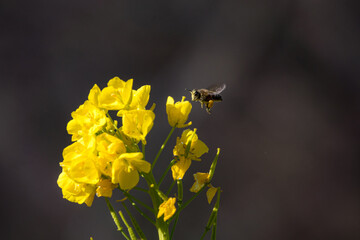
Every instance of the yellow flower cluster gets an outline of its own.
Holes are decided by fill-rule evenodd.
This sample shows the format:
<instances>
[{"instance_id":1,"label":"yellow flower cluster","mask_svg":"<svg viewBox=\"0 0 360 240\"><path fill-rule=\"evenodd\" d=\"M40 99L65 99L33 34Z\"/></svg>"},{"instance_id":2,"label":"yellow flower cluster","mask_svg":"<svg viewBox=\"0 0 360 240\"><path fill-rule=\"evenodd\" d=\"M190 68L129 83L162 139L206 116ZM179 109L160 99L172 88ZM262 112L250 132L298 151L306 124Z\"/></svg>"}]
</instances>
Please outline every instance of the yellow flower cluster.
<instances>
[{"instance_id":1,"label":"yellow flower cluster","mask_svg":"<svg viewBox=\"0 0 360 240\"><path fill-rule=\"evenodd\" d=\"M185 173L191 165L192 160L198 161L202 160L200 158L203 154L208 152L209 150L205 143L198 139L195 128L194 131L188 129L182 132L181 138L177 138L176 144L173 150L173 154L177 162L171 167L173 179L178 180L182 179Z\"/></svg>"},{"instance_id":2,"label":"yellow flower cluster","mask_svg":"<svg viewBox=\"0 0 360 240\"><path fill-rule=\"evenodd\" d=\"M149 173L151 166L144 158L137 145L141 141L146 144L146 136L152 128L155 116L153 109L149 110L144 109L149 101L150 85L143 86L133 91L133 80L124 81L116 77L108 82L107 86L101 90L96 84L90 91L88 98L78 109L71 114L72 118L67 125L67 130L74 142L63 150L63 160L60 164L62 171L57 182L63 193L63 197L70 201L91 206L95 195L100 196L111 197L113 189L118 186L124 190L129 190L136 186L139 180L139 172ZM122 126L118 128L117 122L112 120L109 114L108 110L117 110L117 116L122 117Z\"/></svg>"}]
</instances>

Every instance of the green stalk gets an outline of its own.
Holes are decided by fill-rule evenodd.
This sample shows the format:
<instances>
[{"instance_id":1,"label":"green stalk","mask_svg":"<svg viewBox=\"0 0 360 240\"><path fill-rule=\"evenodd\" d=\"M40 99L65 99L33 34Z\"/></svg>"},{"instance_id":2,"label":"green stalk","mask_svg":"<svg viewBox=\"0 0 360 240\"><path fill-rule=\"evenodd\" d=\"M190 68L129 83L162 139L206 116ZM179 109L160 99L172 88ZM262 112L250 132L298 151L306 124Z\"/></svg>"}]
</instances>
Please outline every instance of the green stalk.
<instances>
[{"instance_id":1,"label":"green stalk","mask_svg":"<svg viewBox=\"0 0 360 240\"><path fill-rule=\"evenodd\" d=\"M201 237L200 239L202 240L205 236L208 231L212 228L213 228L213 230L212 234L215 234L215 238L216 236L216 227L217 217L220 201L220 197L221 191L219 187L217 190L217 200L215 204L206 226L204 232ZM215 227L215 231L214 229Z\"/></svg>"},{"instance_id":2,"label":"green stalk","mask_svg":"<svg viewBox=\"0 0 360 240\"><path fill-rule=\"evenodd\" d=\"M135 230L140 238L142 240L146 240L146 237L136 220L131 213L127 207L125 203L126 202L121 202L121 203L123 206L125 210L129 216L133 225L135 229Z\"/></svg>"},{"instance_id":3,"label":"green stalk","mask_svg":"<svg viewBox=\"0 0 360 240\"><path fill-rule=\"evenodd\" d=\"M134 187L133 190L138 190L143 192L148 193L148 190L140 187Z\"/></svg>"},{"instance_id":4,"label":"green stalk","mask_svg":"<svg viewBox=\"0 0 360 240\"><path fill-rule=\"evenodd\" d=\"M178 202L178 206L181 207L183 199L183 185L182 180L177 180L178 192L178 198L177 196Z\"/></svg>"},{"instance_id":5,"label":"green stalk","mask_svg":"<svg viewBox=\"0 0 360 240\"><path fill-rule=\"evenodd\" d=\"M175 219L175 221L172 227L172 229L170 235L170 240L172 239L175 228L179 218L179 214L178 214Z\"/></svg>"},{"instance_id":6,"label":"green stalk","mask_svg":"<svg viewBox=\"0 0 360 240\"><path fill-rule=\"evenodd\" d=\"M205 185L196 193L187 201L179 207L179 208L174 215L175 216L172 216L169 220L170 223L175 217L178 217L176 216L180 214L179 213L191 203L205 188L206 186L207 188L207 184Z\"/></svg>"},{"instance_id":7,"label":"green stalk","mask_svg":"<svg viewBox=\"0 0 360 240\"><path fill-rule=\"evenodd\" d=\"M212 229L212 233L211 238L212 240L216 240L216 236L217 224L217 216L215 219L214 225Z\"/></svg>"},{"instance_id":8,"label":"green stalk","mask_svg":"<svg viewBox=\"0 0 360 240\"><path fill-rule=\"evenodd\" d=\"M105 197L105 200L107 204L108 208L113 219L115 224L116 224L117 228L117 230L121 232L124 237L128 240L130 240L130 239L123 230L123 228L120 223L120 221L110 202L108 198Z\"/></svg>"},{"instance_id":9,"label":"green stalk","mask_svg":"<svg viewBox=\"0 0 360 240\"><path fill-rule=\"evenodd\" d=\"M209 182L211 181L215 172L215 170L219 156L220 152L220 148L217 148L217 153L211 165L209 172Z\"/></svg>"},{"instance_id":10,"label":"green stalk","mask_svg":"<svg viewBox=\"0 0 360 240\"><path fill-rule=\"evenodd\" d=\"M129 200L134 208L138 211L141 216L142 216L151 223L155 226L156 226L156 223L141 210L133 200L132 198L134 198L129 194L126 195L123 191L124 194ZM145 204L149 209L147 209L154 213L154 210L150 208L150 207Z\"/></svg>"},{"instance_id":11,"label":"green stalk","mask_svg":"<svg viewBox=\"0 0 360 240\"><path fill-rule=\"evenodd\" d=\"M145 208L151 212L154 213L154 210L149 206L140 200L135 197L131 195L127 192L119 188L128 199L133 203L137 202L137 203Z\"/></svg>"},{"instance_id":12,"label":"green stalk","mask_svg":"<svg viewBox=\"0 0 360 240\"><path fill-rule=\"evenodd\" d=\"M165 146L170 138L175 129L175 127L173 127L167 137L164 142L160 148L160 149L157 154L152 164L151 169L151 171L154 167L164 148L165 148Z\"/></svg>"},{"instance_id":13,"label":"green stalk","mask_svg":"<svg viewBox=\"0 0 360 240\"><path fill-rule=\"evenodd\" d=\"M158 184L158 186L159 188L161 184L166 176L168 172L171 168L176 162L176 161L174 158L170 163L165 171L161 177Z\"/></svg>"},{"instance_id":14,"label":"green stalk","mask_svg":"<svg viewBox=\"0 0 360 240\"><path fill-rule=\"evenodd\" d=\"M137 240L136 236L132 228L128 223L125 218L122 212L120 211L119 210L119 214L123 222L126 226L128 230L129 234L131 238L131 240Z\"/></svg>"},{"instance_id":15,"label":"green stalk","mask_svg":"<svg viewBox=\"0 0 360 240\"><path fill-rule=\"evenodd\" d=\"M166 195L167 197L170 193L175 184L175 182L174 180L171 184L171 185L166 193Z\"/></svg>"},{"instance_id":16,"label":"green stalk","mask_svg":"<svg viewBox=\"0 0 360 240\"><path fill-rule=\"evenodd\" d=\"M163 217L159 218L157 218L157 225L159 240L169 240L169 231L168 227L169 229L168 223L163 220Z\"/></svg>"},{"instance_id":17,"label":"green stalk","mask_svg":"<svg viewBox=\"0 0 360 240\"><path fill-rule=\"evenodd\" d=\"M143 143L142 142L142 147L143 159L145 159L145 146L147 146Z\"/></svg>"}]
</instances>

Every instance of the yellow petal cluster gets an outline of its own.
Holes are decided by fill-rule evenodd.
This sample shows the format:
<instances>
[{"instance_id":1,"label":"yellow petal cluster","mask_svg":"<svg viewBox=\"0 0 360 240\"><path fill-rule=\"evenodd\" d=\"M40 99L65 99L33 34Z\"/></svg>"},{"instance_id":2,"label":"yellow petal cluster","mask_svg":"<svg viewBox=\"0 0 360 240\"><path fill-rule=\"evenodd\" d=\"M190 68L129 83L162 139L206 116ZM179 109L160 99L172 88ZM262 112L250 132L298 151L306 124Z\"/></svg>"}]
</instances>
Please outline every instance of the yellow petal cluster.
<instances>
[{"instance_id":1,"label":"yellow petal cluster","mask_svg":"<svg viewBox=\"0 0 360 240\"><path fill-rule=\"evenodd\" d=\"M112 183L119 183L120 188L124 190L129 190L136 186L139 180L139 172L143 172L148 173L152 165L143 159L143 154L139 152L135 153L125 153L123 154L113 162L112 173Z\"/></svg>"},{"instance_id":2,"label":"yellow petal cluster","mask_svg":"<svg viewBox=\"0 0 360 240\"><path fill-rule=\"evenodd\" d=\"M160 218L163 214L164 216L164 221L166 221L172 217L175 214L176 210L175 204L176 200L176 198L168 198L168 200L164 201L159 207L159 211L157 217L158 218Z\"/></svg>"},{"instance_id":3,"label":"yellow petal cluster","mask_svg":"<svg viewBox=\"0 0 360 240\"><path fill-rule=\"evenodd\" d=\"M108 86L104 88L101 92L98 97L98 101L99 107L104 108L108 110L120 110L125 109L130 105L132 98L132 91L133 79L131 79L127 81L126 82L117 77L115 77L108 82Z\"/></svg>"},{"instance_id":4,"label":"yellow petal cluster","mask_svg":"<svg viewBox=\"0 0 360 240\"><path fill-rule=\"evenodd\" d=\"M147 144L145 138L151 129L153 125L155 117L155 114L150 110L132 110L130 111L126 111L123 115L122 120L123 126L122 131L128 136L136 140L137 142L142 141L143 144Z\"/></svg>"},{"instance_id":5,"label":"yellow petal cluster","mask_svg":"<svg viewBox=\"0 0 360 240\"><path fill-rule=\"evenodd\" d=\"M144 110L149 100L150 93L151 87L150 85L145 85L139 88L140 89L134 90L132 92L132 101L130 105L130 110Z\"/></svg>"},{"instance_id":6,"label":"yellow petal cluster","mask_svg":"<svg viewBox=\"0 0 360 240\"><path fill-rule=\"evenodd\" d=\"M58 182L57 180L58 185L62 190L63 197L68 200L79 204L85 203L87 206L91 206L95 195L95 186L93 185L83 183L79 183L73 180L64 172L63 172L59 175Z\"/></svg>"},{"instance_id":7,"label":"yellow petal cluster","mask_svg":"<svg viewBox=\"0 0 360 240\"><path fill-rule=\"evenodd\" d=\"M79 140L81 137L95 134L103 128L107 122L106 117L106 113L104 110L100 109L93 104L89 101L84 101L86 102L82 105L75 111L71 114L72 118L67 125L67 130L70 135L72 135L72 141Z\"/></svg>"},{"instance_id":8,"label":"yellow petal cluster","mask_svg":"<svg viewBox=\"0 0 360 240\"><path fill-rule=\"evenodd\" d=\"M183 128L188 126L192 124L192 122L191 121L186 124L185 123L188 119L188 117L191 111L192 107L191 103L188 101L184 101L185 97L182 98L181 102L178 102L174 103L174 99L170 96L167 98L166 107L166 112L168 117L168 121L171 127Z\"/></svg>"},{"instance_id":9,"label":"yellow petal cluster","mask_svg":"<svg viewBox=\"0 0 360 240\"><path fill-rule=\"evenodd\" d=\"M185 156L180 156L178 161L171 167L172 175L174 180L179 180L183 179L184 175L189 168L191 164L191 159L187 158L183 157Z\"/></svg>"},{"instance_id":10,"label":"yellow petal cluster","mask_svg":"<svg viewBox=\"0 0 360 240\"><path fill-rule=\"evenodd\" d=\"M120 156L121 154L126 153L126 149L125 145L122 140L118 138L107 133L102 133L96 137L97 144L96 148L98 152L97 166L101 173L109 177L111 177L112 173L111 173L114 160Z\"/></svg>"},{"instance_id":11,"label":"yellow petal cluster","mask_svg":"<svg viewBox=\"0 0 360 240\"><path fill-rule=\"evenodd\" d=\"M111 197L113 189L118 186L124 190L128 190L136 186L139 181L139 172L149 173L151 165L143 159L143 155L136 144L140 141L146 144L146 136L152 128L155 115L152 110L145 109L148 102L151 88L148 84L136 90L132 90L133 80L124 81L117 77L108 82L107 86L102 90L95 84L89 92L88 99L75 111L71 114L72 118L67 125L67 132L72 135L73 143L63 150L63 160L60 164L62 171L58 179L58 185L62 190L64 198L70 201L91 206L94 196ZM116 121L111 120L108 110L118 110L118 116L122 117L122 126L118 127Z\"/></svg>"},{"instance_id":12,"label":"yellow petal cluster","mask_svg":"<svg viewBox=\"0 0 360 240\"><path fill-rule=\"evenodd\" d=\"M192 160L201 161L200 157L209 150L205 143L198 139L195 128L194 131L188 129L183 131L181 138L178 137L173 152L174 156L177 161L171 168L172 174L174 180L179 180L183 178L185 173L189 169Z\"/></svg>"},{"instance_id":13,"label":"yellow petal cluster","mask_svg":"<svg viewBox=\"0 0 360 240\"><path fill-rule=\"evenodd\" d=\"M102 179L98 184L96 191L96 194L99 198L101 196L105 197L109 197L109 199L112 195L112 192L116 185L112 183L110 179Z\"/></svg>"},{"instance_id":14,"label":"yellow petal cluster","mask_svg":"<svg viewBox=\"0 0 360 240\"><path fill-rule=\"evenodd\" d=\"M178 137L176 142L176 146L174 147L173 152L174 156L184 156L189 159L198 161L202 160L200 158L203 154L208 152L209 150L205 143L198 139L198 137L196 133L195 132L196 130L193 131L189 129L186 130L182 132L181 138ZM191 143L187 156L185 156L187 147L191 139Z\"/></svg>"},{"instance_id":15,"label":"yellow petal cluster","mask_svg":"<svg viewBox=\"0 0 360 240\"><path fill-rule=\"evenodd\" d=\"M194 174L195 183L193 185L190 190L191 192L195 192L195 193L199 191L203 186L209 182L209 174L207 173L203 173L199 172Z\"/></svg>"}]
</instances>

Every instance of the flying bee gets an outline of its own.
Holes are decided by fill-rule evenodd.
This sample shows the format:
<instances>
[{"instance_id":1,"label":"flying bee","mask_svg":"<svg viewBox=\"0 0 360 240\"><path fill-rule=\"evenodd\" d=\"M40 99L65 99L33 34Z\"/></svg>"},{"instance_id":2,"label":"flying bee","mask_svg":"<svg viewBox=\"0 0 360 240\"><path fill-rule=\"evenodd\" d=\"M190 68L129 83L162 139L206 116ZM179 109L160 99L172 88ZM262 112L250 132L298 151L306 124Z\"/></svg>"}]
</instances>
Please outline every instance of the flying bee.
<instances>
[{"instance_id":1,"label":"flying bee","mask_svg":"<svg viewBox=\"0 0 360 240\"><path fill-rule=\"evenodd\" d=\"M197 101L201 103L201 108L203 108L203 104L205 104L206 110L209 114L211 114L210 110L213 106L215 101L216 102L221 102L222 98L220 94L226 87L226 85L224 84L220 84L218 85L214 85L210 87L207 89L198 89L188 90L191 94L192 101Z\"/></svg>"}]
</instances>

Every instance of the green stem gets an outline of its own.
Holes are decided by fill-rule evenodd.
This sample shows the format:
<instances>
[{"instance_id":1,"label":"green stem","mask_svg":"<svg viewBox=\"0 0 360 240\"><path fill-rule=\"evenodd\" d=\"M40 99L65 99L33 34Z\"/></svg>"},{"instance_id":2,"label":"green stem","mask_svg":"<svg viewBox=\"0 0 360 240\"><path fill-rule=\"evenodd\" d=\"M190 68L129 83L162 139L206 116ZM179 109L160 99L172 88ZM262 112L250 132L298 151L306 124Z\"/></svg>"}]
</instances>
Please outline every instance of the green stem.
<instances>
[{"instance_id":1,"label":"green stem","mask_svg":"<svg viewBox=\"0 0 360 240\"><path fill-rule=\"evenodd\" d=\"M155 226L156 226L156 223L142 211L132 199L131 197L133 196L128 197L130 196L127 196L133 207L138 211L141 216L142 216L151 223ZM154 210L150 208L152 213L153 211L154 213ZM126 196L125 193L124 195ZM148 207L147 204L146 206Z\"/></svg>"},{"instance_id":2,"label":"green stem","mask_svg":"<svg viewBox=\"0 0 360 240\"><path fill-rule=\"evenodd\" d=\"M220 152L220 148L217 148L217 153L211 165L209 172L209 182L211 181L215 172L215 170L219 156Z\"/></svg>"},{"instance_id":3,"label":"green stem","mask_svg":"<svg viewBox=\"0 0 360 240\"><path fill-rule=\"evenodd\" d=\"M216 236L217 224L217 216L215 219L214 225L212 229L212 233L211 238L212 240L216 240Z\"/></svg>"},{"instance_id":4,"label":"green stem","mask_svg":"<svg viewBox=\"0 0 360 240\"><path fill-rule=\"evenodd\" d=\"M159 240L169 240L169 231L168 227L169 229L168 223L164 221L162 217L161 218L157 218L157 225Z\"/></svg>"},{"instance_id":5,"label":"green stem","mask_svg":"<svg viewBox=\"0 0 360 240\"><path fill-rule=\"evenodd\" d=\"M153 175L151 171L147 174L143 172L143 175L149 187L149 194L152 200L153 206L155 212L154 212L156 220L156 227L158 231L159 240L168 240L169 238L168 222L164 222L163 218L157 218L157 216L160 204L161 204L162 200L157 191L158 189L156 182Z\"/></svg>"},{"instance_id":6,"label":"green stem","mask_svg":"<svg viewBox=\"0 0 360 240\"><path fill-rule=\"evenodd\" d=\"M178 202L178 206L181 207L183 199L183 185L182 180L177 180L178 192L178 198L177 196Z\"/></svg>"},{"instance_id":7,"label":"green stem","mask_svg":"<svg viewBox=\"0 0 360 240\"><path fill-rule=\"evenodd\" d=\"M142 147L143 159L145 159L145 146L147 146L143 143L142 142Z\"/></svg>"},{"instance_id":8,"label":"green stem","mask_svg":"<svg viewBox=\"0 0 360 240\"><path fill-rule=\"evenodd\" d=\"M170 138L175 129L175 125L171 130L164 142L160 148L160 149L157 154L152 164L151 169L151 171L154 167L164 148L165 148L165 146Z\"/></svg>"},{"instance_id":9,"label":"green stem","mask_svg":"<svg viewBox=\"0 0 360 240\"><path fill-rule=\"evenodd\" d=\"M117 230L121 232L124 237L128 240L130 240L130 239L123 230L122 225L121 227L120 221L110 202L108 198L105 197L105 200L106 202L111 215L117 227Z\"/></svg>"},{"instance_id":10,"label":"green stem","mask_svg":"<svg viewBox=\"0 0 360 240\"><path fill-rule=\"evenodd\" d=\"M181 211L189 205L207 186L207 184L205 185L196 193L187 201L179 207L179 208L174 215L175 216L172 216L169 220L170 223L176 216L177 218L177 215L179 215Z\"/></svg>"},{"instance_id":11,"label":"green stem","mask_svg":"<svg viewBox=\"0 0 360 240\"><path fill-rule=\"evenodd\" d=\"M121 203L123 206L125 210L129 216L133 225L135 229L135 230L141 239L142 240L146 240L146 237L139 225L138 223L129 210L125 203L126 202L121 202Z\"/></svg>"},{"instance_id":12,"label":"green stem","mask_svg":"<svg viewBox=\"0 0 360 240\"><path fill-rule=\"evenodd\" d=\"M159 188L160 186L167 174L170 169L176 162L175 158L174 160L172 160L163 174L160 179L158 185Z\"/></svg>"},{"instance_id":13,"label":"green stem","mask_svg":"<svg viewBox=\"0 0 360 240\"><path fill-rule=\"evenodd\" d=\"M177 181L178 190L178 194L177 198L178 200L178 204L179 208L181 207L183 199L183 185L182 180L177 180L176 183ZM179 218L179 214L178 213L175 219L175 222L173 224L170 236L170 239L172 239L173 234Z\"/></svg>"},{"instance_id":14,"label":"green stem","mask_svg":"<svg viewBox=\"0 0 360 240\"><path fill-rule=\"evenodd\" d=\"M167 197L170 193L175 184L175 182L174 180L171 184L171 185L166 193L166 195Z\"/></svg>"},{"instance_id":15,"label":"green stem","mask_svg":"<svg viewBox=\"0 0 360 240\"><path fill-rule=\"evenodd\" d=\"M120 189L123 193L130 201L135 203L136 202L140 205L142 206L151 212L154 213L154 210L149 206L140 200L135 197L131 195L127 192L121 189Z\"/></svg>"},{"instance_id":16,"label":"green stem","mask_svg":"<svg viewBox=\"0 0 360 240\"><path fill-rule=\"evenodd\" d=\"M213 234L215 233L216 235L216 227L217 217L220 201L220 197L221 191L219 187L217 190L217 200L215 204L204 231L200 239L202 240L205 236L208 231L212 228L213 228ZM211 238L214 239L216 238ZM214 229L215 227L215 231Z\"/></svg>"},{"instance_id":17,"label":"green stem","mask_svg":"<svg viewBox=\"0 0 360 240\"><path fill-rule=\"evenodd\" d=\"M143 192L148 193L148 190L140 187L134 187L133 190L138 190Z\"/></svg>"},{"instance_id":18,"label":"green stem","mask_svg":"<svg viewBox=\"0 0 360 240\"><path fill-rule=\"evenodd\" d=\"M129 234L131 238L131 240L135 240L137 239L134 232L132 228L128 223L125 218L122 212L120 211L119 210L119 214L122 220L126 226L128 230Z\"/></svg>"},{"instance_id":19,"label":"green stem","mask_svg":"<svg viewBox=\"0 0 360 240\"><path fill-rule=\"evenodd\" d=\"M179 213L176 217L175 221L172 227L172 229L170 235L170 240L171 240L175 229L177 223L179 218Z\"/></svg>"}]
</instances>

